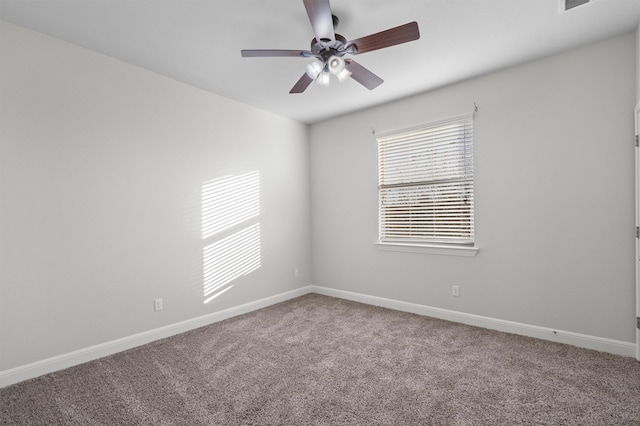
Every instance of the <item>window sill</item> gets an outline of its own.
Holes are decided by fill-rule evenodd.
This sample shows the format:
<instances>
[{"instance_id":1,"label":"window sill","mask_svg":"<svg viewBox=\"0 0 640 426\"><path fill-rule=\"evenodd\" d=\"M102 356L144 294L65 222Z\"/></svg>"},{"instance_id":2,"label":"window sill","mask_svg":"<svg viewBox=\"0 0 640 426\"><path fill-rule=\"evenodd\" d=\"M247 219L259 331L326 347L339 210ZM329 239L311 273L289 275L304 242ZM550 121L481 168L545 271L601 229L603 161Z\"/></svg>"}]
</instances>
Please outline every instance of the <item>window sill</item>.
<instances>
[{"instance_id":1,"label":"window sill","mask_svg":"<svg viewBox=\"0 0 640 426\"><path fill-rule=\"evenodd\" d=\"M452 246L448 245L426 244L391 243L387 242L376 242L377 249L383 251L405 252L444 255L459 256L474 257L480 249L476 247L466 246Z\"/></svg>"}]
</instances>

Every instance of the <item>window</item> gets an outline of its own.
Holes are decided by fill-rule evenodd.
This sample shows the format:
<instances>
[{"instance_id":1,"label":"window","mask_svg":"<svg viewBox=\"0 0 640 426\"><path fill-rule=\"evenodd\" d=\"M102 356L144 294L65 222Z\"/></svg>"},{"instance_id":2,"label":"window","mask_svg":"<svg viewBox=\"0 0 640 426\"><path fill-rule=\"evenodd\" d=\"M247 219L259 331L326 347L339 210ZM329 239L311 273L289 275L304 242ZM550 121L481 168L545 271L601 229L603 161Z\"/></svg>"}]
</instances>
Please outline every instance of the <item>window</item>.
<instances>
[{"instance_id":1,"label":"window","mask_svg":"<svg viewBox=\"0 0 640 426\"><path fill-rule=\"evenodd\" d=\"M444 244L473 246L474 236L473 126L473 115L466 116L378 137L379 215L379 239L381 243L398 243L424 245L431 244Z\"/></svg>"}]
</instances>

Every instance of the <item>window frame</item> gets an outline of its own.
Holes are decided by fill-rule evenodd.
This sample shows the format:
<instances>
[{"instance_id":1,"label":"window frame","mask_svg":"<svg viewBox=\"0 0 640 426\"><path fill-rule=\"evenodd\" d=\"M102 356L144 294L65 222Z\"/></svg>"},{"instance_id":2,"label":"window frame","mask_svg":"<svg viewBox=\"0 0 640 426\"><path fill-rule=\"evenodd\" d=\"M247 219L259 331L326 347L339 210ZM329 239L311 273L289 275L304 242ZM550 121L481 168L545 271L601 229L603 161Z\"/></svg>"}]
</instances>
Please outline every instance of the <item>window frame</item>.
<instances>
[{"instance_id":1,"label":"window frame","mask_svg":"<svg viewBox=\"0 0 640 426\"><path fill-rule=\"evenodd\" d=\"M378 205L378 238L376 245L379 250L465 256L475 256L478 251L475 240L475 209L474 205L475 189L474 166L474 114L470 113L442 120L426 123L421 125L374 135L377 145ZM461 164L448 169L449 173L461 174L453 178L447 175L447 181L456 183L460 188L471 189L471 199L468 211L463 207L462 214L468 216L469 238L447 236L443 233L432 237L411 238L409 231L400 232L401 238L385 238L384 226L389 223L393 210L385 216L384 193L388 199L390 189L396 188L409 192L414 188L419 187L426 191L438 191L439 179L432 175L428 177L434 170L438 171L446 163L450 163L450 158L441 157L442 153L437 151L435 138L431 133L449 126L457 126L465 132L462 138L451 136L447 140L458 143L456 150L462 150L455 157L465 156ZM415 141L421 144L419 154L401 154L405 156L412 155L410 162L405 158L398 169L415 162L421 167L420 178L412 180L408 171L394 171L393 177L388 177L390 160L382 158L382 144L392 144L391 140L412 143L417 134L423 134ZM436 164L423 160L417 161L416 156L424 158L427 151L436 154L440 162ZM451 224L444 221L431 221L430 224L447 225ZM413 206L419 210L425 207L422 202ZM442 202L436 202L436 210L446 204ZM403 225L411 227L413 223L409 222ZM436 226L437 232L442 232L442 229ZM456 194L461 201L460 192ZM403 213L405 218L410 215ZM391 157L387 151L387 157Z\"/></svg>"}]
</instances>

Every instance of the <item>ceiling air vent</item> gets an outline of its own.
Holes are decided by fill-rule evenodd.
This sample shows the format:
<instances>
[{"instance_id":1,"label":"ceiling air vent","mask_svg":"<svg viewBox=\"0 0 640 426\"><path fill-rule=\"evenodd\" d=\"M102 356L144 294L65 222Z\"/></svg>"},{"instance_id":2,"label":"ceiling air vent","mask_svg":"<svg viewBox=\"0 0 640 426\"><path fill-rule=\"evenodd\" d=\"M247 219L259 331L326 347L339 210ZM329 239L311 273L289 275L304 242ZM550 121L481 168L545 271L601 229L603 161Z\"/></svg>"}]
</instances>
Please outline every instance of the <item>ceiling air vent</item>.
<instances>
[{"instance_id":1,"label":"ceiling air vent","mask_svg":"<svg viewBox=\"0 0 640 426\"><path fill-rule=\"evenodd\" d=\"M591 2L595 0L559 0L559 5L560 13L563 13L571 10L575 8Z\"/></svg>"}]
</instances>

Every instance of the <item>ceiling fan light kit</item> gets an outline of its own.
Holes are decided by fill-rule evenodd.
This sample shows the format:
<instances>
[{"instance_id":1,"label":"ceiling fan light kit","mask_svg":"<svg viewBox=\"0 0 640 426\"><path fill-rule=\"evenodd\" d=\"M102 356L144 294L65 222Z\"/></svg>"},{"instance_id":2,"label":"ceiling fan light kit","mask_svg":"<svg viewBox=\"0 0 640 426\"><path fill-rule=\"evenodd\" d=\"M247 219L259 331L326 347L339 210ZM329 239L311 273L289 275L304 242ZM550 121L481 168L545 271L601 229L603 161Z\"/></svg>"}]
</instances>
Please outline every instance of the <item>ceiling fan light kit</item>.
<instances>
[{"instance_id":1,"label":"ceiling fan light kit","mask_svg":"<svg viewBox=\"0 0 640 426\"><path fill-rule=\"evenodd\" d=\"M339 20L331 11L329 0L303 0L315 37L311 42L311 50L241 50L242 57L291 57L316 58L313 62L307 65L306 72L298 81L289 93L303 93L314 80L323 87L329 85L331 75L336 76L341 83L350 77L370 90L382 84L382 79L352 59L344 59L345 54L356 55L420 39L418 24L413 22L357 39L349 41L341 35L334 32Z\"/></svg>"}]
</instances>

